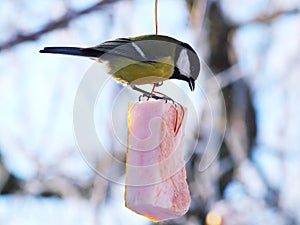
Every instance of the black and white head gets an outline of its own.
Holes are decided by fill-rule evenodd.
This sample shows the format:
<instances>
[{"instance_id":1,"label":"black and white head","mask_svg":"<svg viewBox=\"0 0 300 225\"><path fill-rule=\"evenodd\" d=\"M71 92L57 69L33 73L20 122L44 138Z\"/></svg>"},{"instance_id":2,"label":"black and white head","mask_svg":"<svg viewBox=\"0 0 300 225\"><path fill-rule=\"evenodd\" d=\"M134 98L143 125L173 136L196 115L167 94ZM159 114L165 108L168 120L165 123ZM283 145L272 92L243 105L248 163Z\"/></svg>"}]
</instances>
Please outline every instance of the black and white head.
<instances>
[{"instance_id":1,"label":"black and white head","mask_svg":"<svg viewBox=\"0 0 300 225\"><path fill-rule=\"evenodd\" d=\"M181 43L180 45L177 45L175 53L175 59L174 57L175 62L173 75L169 78L172 79L179 79L188 82L189 86L192 91L195 89L195 81L197 78L199 74L200 70L200 61L195 51L189 44L185 43Z\"/></svg>"}]
</instances>

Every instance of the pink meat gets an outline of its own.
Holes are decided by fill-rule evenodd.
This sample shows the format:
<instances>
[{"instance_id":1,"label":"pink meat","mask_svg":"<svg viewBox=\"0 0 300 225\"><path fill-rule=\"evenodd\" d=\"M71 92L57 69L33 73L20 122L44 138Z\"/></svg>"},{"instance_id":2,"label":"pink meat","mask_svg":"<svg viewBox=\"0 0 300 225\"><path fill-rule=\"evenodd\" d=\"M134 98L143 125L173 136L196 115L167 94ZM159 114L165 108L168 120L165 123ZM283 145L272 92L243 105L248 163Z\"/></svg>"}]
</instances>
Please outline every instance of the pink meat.
<instances>
[{"instance_id":1,"label":"pink meat","mask_svg":"<svg viewBox=\"0 0 300 225\"><path fill-rule=\"evenodd\" d=\"M156 221L180 217L186 213L190 204L190 196L186 179L186 173L184 163L184 158L182 144L184 133L184 118L185 110L183 107L162 101L149 101L145 102L134 103L129 105L128 126L128 136L126 169L125 206L137 213Z\"/></svg>"}]
</instances>

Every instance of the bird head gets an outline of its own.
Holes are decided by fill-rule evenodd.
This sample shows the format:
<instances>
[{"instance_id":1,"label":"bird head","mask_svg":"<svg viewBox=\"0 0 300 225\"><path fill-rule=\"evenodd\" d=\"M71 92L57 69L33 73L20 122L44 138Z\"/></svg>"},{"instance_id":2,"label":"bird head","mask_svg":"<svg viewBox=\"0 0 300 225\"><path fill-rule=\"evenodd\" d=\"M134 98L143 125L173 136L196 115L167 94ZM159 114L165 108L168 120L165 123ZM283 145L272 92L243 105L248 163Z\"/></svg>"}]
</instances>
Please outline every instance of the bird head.
<instances>
[{"instance_id":1,"label":"bird head","mask_svg":"<svg viewBox=\"0 0 300 225\"><path fill-rule=\"evenodd\" d=\"M175 65L173 74L170 79L179 79L188 82L189 86L192 91L195 89L195 81L197 78L199 74L200 70L200 61L198 56L194 49L189 45L186 43L182 43L176 47L175 56L174 61L175 59Z\"/></svg>"}]
</instances>

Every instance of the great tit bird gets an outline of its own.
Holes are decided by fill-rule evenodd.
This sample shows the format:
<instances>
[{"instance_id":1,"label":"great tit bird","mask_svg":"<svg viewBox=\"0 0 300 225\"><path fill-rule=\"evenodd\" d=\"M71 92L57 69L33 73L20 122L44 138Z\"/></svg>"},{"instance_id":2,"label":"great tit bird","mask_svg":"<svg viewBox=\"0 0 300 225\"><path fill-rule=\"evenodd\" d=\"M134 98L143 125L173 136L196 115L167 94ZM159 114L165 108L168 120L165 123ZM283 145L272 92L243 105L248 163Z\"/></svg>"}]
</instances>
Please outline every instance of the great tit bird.
<instances>
[{"instance_id":1,"label":"great tit bird","mask_svg":"<svg viewBox=\"0 0 300 225\"><path fill-rule=\"evenodd\" d=\"M140 36L127 38L119 38L115 40L105 42L97 46L85 48L73 47L46 47L39 52L43 53L50 53L81 56L88 57L104 64L108 70L108 73L116 80L124 84L128 85L135 90L139 91L148 96L153 96L152 94L137 87L135 85L152 84L157 84L169 79L177 79L187 81L192 92L195 88L195 83L200 71L200 61L194 49L188 44L180 41L168 36L158 35L144 35Z\"/></svg>"}]
</instances>

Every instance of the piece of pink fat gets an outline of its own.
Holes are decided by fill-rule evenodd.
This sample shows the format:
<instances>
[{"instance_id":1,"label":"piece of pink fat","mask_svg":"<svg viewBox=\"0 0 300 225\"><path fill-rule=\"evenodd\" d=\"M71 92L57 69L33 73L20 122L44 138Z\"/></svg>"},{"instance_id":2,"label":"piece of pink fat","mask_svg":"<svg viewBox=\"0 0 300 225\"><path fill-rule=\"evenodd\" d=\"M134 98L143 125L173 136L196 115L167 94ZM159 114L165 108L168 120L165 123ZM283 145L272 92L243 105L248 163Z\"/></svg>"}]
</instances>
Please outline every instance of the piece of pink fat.
<instances>
[{"instance_id":1,"label":"piece of pink fat","mask_svg":"<svg viewBox=\"0 0 300 225\"><path fill-rule=\"evenodd\" d=\"M128 135L126 167L125 203L126 207L154 221L160 221L180 217L186 213L190 204L190 196L186 179L186 174L183 149L182 143L184 134L184 116L186 112L184 108L162 100L160 101L152 101L133 103L129 104L128 127Z\"/></svg>"}]
</instances>

